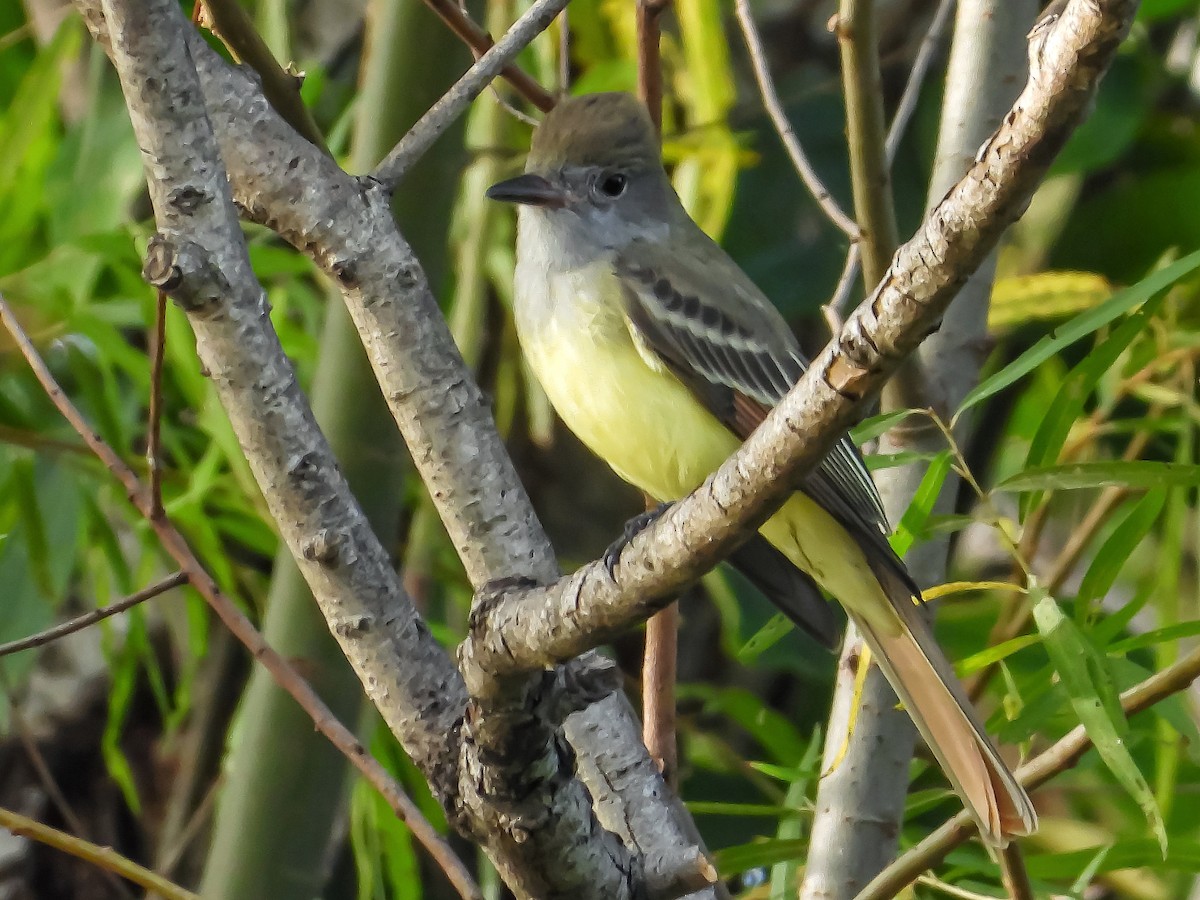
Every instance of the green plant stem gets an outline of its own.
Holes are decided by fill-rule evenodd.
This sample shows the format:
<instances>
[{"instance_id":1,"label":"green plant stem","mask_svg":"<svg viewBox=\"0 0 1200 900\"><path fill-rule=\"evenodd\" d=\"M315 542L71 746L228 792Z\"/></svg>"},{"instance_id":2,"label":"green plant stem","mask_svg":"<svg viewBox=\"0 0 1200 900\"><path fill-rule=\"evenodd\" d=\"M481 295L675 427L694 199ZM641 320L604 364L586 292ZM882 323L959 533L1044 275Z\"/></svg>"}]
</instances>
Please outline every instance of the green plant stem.
<instances>
[{"instance_id":1,"label":"green plant stem","mask_svg":"<svg viewBox=\"0 0 1200 900\"><path fill-rule=\"evenodd\" d=\"M199 896L179 886L130 860L108 847L103 847L50 827L8 809L0 808L0 825L15 835L28 838L60 850L74 857L88 862L131 881L148 890L156 893L167 900L200 900Z\"/></svg>"}]
</instances>

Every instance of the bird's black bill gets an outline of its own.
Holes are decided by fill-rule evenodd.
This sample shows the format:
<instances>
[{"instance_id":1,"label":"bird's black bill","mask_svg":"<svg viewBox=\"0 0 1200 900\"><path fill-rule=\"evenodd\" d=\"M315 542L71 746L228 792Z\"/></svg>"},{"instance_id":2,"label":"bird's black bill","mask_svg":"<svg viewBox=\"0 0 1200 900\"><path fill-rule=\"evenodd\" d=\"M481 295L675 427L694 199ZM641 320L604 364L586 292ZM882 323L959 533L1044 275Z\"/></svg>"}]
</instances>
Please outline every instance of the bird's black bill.
<instances>
[{"instance_id":1,"label":"bird's black bill","mask_svg":"<svg viewBox=\"0 0 1200 900\"><path fill-rule=\"evenodd\" d=\"M487 191L486 196L491 199L506 202L545 207L561 207L565 201L564 193L540 175L527 173L492 185Z\"/></svg>"}]
</instances>

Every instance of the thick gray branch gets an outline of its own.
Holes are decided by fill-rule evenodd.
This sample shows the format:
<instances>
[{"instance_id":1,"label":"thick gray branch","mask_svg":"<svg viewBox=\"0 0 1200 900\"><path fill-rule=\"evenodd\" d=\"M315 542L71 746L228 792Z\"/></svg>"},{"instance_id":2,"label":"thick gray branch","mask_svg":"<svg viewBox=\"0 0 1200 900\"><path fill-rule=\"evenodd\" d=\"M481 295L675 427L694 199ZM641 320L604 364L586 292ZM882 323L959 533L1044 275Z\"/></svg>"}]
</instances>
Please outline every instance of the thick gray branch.
<instances>
[{"instance_id":1,"label":"thick gray branch","mask_svg":"<svg viewBox=\"0 0 1200 900\"><path fill-rule=\"evenodd\" d=\"M297 136L274 112L246 72L223 63L190 28L187 39L238 204L251 218L268 225L314 258L341 286L391 408L473 581L478 585L518 570L549 580L558 574L552 553L511 466L482 397L463 366L417 261L395 228L384 191L377 182L351 178ZM522 678L474 705L469 741L462 743L466 772L487 773L486 779L459 778L452 722L435 735L441 744L428 754L413 754L427 776L457 804L459 825L480 836L508 882L534 896L618 897L641 893L665 897L709 883L714 873L697 864L696 843L687 832L690 820L663 800L668 795L654 768L635 765L646 756L624 698L605 700L625 769L610 775L589 759L594 750L580 745L580 769L594 777L591 793L608 798L597 806L617 834L637 833L628 842L636 857L594 824L588 794L573 777L573 761L562 750L544 710L536 723L529 723L541 678ZM375 699L403 704L414 700L458 713L465 707L465 693L455 674L448 683L425 677L420 656L383 646L363 659L360 675ZM528 780L503 778L514 766L507 749L517 746L541 762L544 778L531 793ZM76 0L97 39L107 46L110 33L96 0ZM587 723L596 706L573 716L567 730L583 741L591 738ZM377 673L402 664L409 682L379 678ZM331 548L323 537L309 553L317 561L325 560ZM481 735L499 753L489 761L479 754ZM432 645L418 619L405 632ZM359 545L352 540L336 546L344 556L353 556ZM254 365L271 367L274 358L251 353ZM353 617L349 631L381 621ZM323 597L323 584L313 583L314 593ZM388 722L401 735L403 722Z\"/></svg>"},{"instance_id":2,"label":"thick gray branch","mask_svg":"<svg viewBox=\"0 0 1200 900\"><path fill-rule=\"evenodd\" d=\"M455 667L419 621L397 581L388 560L353 499L315 422L270 322L265 295L251 270L231 193L185 39L185 23L176 5L165 0L135 4L105 0L114 58L143 157L160 235L151 258L163 287L179 298L196 335L198 354L219 395L282 536L291 549L342 646L377 705L421 768L434 774L444 767L446 743L454 741L465 695Z\"/></svg>"},{"instance_id":3,"label":"thick gray branch","mask_svg":"<svg viewBox=\"0 0 1200 900\"><path fill-rule=\"evenodd\" d=\"M459 652L464 665L495 674L534 669L576 655L653 612L775 510L797 475L820 460L838 434L851 425L860 406L936 326L965 279L986 257L1006 227L1022 213L1037 184L1083 114L1101 76L1108 67L1136 9L1136 0L1073 0L1056 23L1031 47L1031 76L1015 105L966 175L931 212L914 237L899 249L883 280L779 406L735 454L700 489L671 509L627 545L613 579L601 563L593 563L550 587L509 593L476 612L468 641Z\"/></svg>"}]
</instances>

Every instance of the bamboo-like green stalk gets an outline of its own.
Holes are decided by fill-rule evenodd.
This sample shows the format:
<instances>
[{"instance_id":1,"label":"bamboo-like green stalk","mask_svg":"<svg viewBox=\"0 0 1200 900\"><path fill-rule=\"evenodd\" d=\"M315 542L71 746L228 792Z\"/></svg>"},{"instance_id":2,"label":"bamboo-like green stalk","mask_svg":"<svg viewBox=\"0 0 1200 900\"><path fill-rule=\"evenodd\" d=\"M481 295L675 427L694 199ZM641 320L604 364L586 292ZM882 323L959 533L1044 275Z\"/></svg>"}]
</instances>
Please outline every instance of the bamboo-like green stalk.
<instances>
[{"instance_id":1,"label":"bamboo-like green stalk","mask_svg":"<svg viewBox=\"0 0 1200 900\"><path fill-rule=\"evenodd\" d=\"M330 846L345 815L347 763L312 727L310 720L259 670L251 678L233 736L224 788L202 886L206 899L269 897L273 900L307 900L320 892L330 864ZM345 308L335 293L331 298L312 395L314 412L371 524L386 546L397 543L406 465L401 444ZM469 56L449 31L416 0L380 0L372 4L360 82L359 107L349 165L362 172L375 163L469 63ZM314 686L342 721L355 721L363 706L362 689L339 651L286 550L278 556L263 629L268 641L286 656L301 660ZM426 156L394 204L401 226L434 279L444 268L445 237L458 165L461 130L444 136L434 152Z\"/></svg>"}]
</instances>

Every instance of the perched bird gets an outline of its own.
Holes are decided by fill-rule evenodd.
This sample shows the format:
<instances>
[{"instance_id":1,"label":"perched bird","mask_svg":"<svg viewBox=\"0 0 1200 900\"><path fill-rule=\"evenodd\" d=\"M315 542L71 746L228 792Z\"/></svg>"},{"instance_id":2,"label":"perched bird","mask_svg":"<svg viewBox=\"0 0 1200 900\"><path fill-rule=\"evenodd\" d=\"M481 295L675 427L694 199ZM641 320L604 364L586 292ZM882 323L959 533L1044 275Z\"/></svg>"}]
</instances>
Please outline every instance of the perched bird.
<instances>
[{"instance_id":1,"label":"perched bird","mask_svg":"<svg viewBox=\"0 0 1200 900\"><path fill-rule=\"evenodd\" d=\"M524 174L491 186L488 197L519 204L515 304L518 337L528 362L563 422L621 477L660 501L675 501L695 489L732 453L799 378L807 363L783 317L732 260L689 218L664 171L654 130L642 103L626 93L603 93L562 100L536 129ZM1000 845L1037 827L1033 805L1002 760L920 614L918 589L887 541L889 528L879 496L855 446L844 436L773 517L732 558L794 622L831 644L837 628L818 586L842 602L988 842Z\"/></svg>"}]
</instances>

